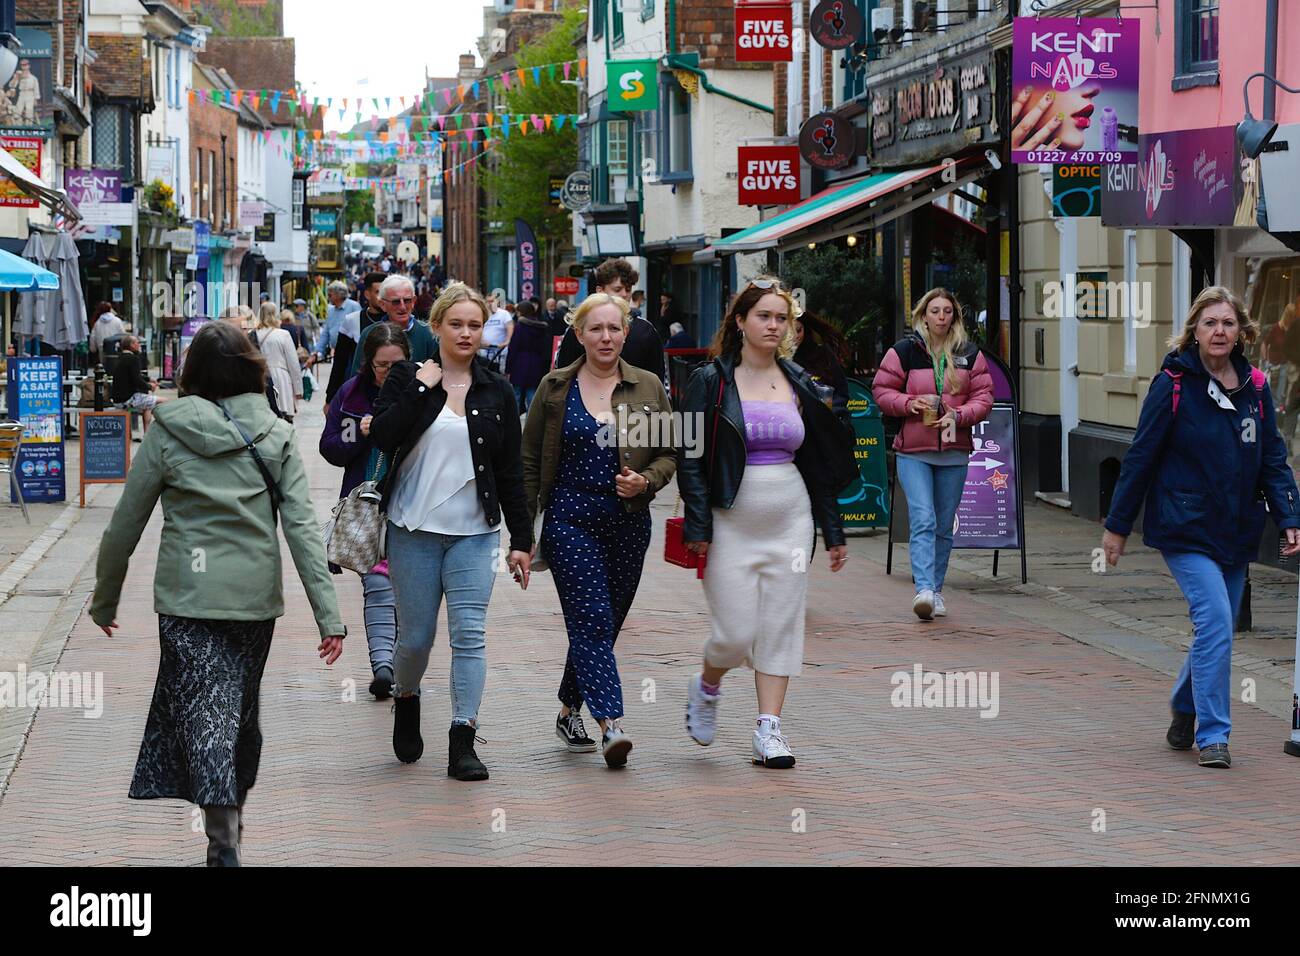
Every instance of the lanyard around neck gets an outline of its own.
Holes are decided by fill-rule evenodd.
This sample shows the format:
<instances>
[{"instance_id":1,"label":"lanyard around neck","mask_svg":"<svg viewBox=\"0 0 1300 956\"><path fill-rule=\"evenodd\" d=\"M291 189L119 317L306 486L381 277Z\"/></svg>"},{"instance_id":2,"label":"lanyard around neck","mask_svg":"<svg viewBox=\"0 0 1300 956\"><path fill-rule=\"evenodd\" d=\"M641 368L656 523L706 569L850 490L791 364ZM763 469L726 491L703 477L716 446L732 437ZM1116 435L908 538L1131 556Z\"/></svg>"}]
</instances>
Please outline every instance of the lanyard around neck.
<instances>
[{"instance_id":1,"label":"lanyard around neck","mask_svg":"<svg viewBox=\"0 0 1300 956\"><path fill-rule=\"evenodd\" d=\"M941 353L938 359L934 364L935 374L936 394L943 394L943 385L946 368L946 356Z\"/></svg>"}]
</instances>

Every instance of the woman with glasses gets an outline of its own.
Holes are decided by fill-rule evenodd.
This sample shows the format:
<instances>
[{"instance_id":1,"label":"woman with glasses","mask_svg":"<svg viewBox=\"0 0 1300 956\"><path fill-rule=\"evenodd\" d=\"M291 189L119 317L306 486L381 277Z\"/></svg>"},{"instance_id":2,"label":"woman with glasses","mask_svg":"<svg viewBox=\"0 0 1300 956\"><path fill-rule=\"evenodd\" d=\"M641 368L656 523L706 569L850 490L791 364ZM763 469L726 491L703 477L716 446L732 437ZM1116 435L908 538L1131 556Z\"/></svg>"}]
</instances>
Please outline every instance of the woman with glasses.
<instances>
[{"instance_id":1,"label":"woman with glasses","mask_svg":"<svg viewBox=\"0 0 1300 956\"><path fill-rule=\"evenodd\" d=\"M873 395L883 414L905 419L893 444L898 478L906 491L910 530L909 554L915 589L913 611L922 621L947 614L942 592L953 542L954 520L964 486L972 444L972 426L988 417L993 403L992 379L984 357L967 337L958 300L944 288L928 290L912 312L912 331L888 351L873 382Z\"/></svg>"},{"instance_id":2,"label":"woman with glasses","mask_svg":"<svg viewBox=\"0 0 1300 956\"><path fill-rule=\"evenodd\" d=\"M506 562L523 588L527 588L533 537L524 493L519 416L512 387L504 377L476 358L489 312L481 295L463 284L453 282L434 304L430 319L441 340L431 360L422 363L400 362L390 370L376 401L370 432L375 445L392 459L384 480L380 510L388 516L387 552L397 605L399 639L394 654L394 752L402 762L415 762L424 752L420 728L420 683L428 663L442 599L446 596L451 661L448 775L463 781L487 780L489 772L475 752L475 734L486 675L486 616L500 558L500 526L503 511L510 538Z\"/></svg>"},{"instance_id":3,"label":"woman with glasses","mask_svg":"<svg viewBox=\"0 0 1300 956\"><path fill-rule=\"evenodd\" d=\"M597 744L587 736L580 714L583 702L602 728L602 753L609 768L624 767L633 742L622 727L623 695L613 648L636 593L651 535L650 502L676 471L675 446L668 399L662 382L650 372L629 365L621 356L632 321L626 300L606 293L594 293L579 306L570 325L584 355L542 379L527 417L523 447L525 486L530 514L545 513L540 545L554 577L565 620L570 647L559 689L560 710L555 731L571 753L594 752Z\"/></svg>"},{"instance_id":4,"label":"woman with glasses","mask_svg":"<svg viewBox=\"0 0 1300 956\"><path fill-rule=\"evenodd\" d=\"M753 280L733 300L711 347L712 361L693 372L681 410L704 421L704 446L700 457L681 456L678 482L685 510L685 546L708 559L703 582L713 629L703 651L703 670L691 679L687 712L687 732L702 747L714 741L722 677L729 670L746 664L754 669L759 711L752 741L752 763L779 770L796 764L780 718L790 678L802 672L808 561L815 546L814 522L821 528L832 572L842 569L848 557L836 498L842 426L831 409L832 392L788 359L793 351L792 321L798 313L792 297L775 278Z\"/></svg>"},{"instance_id":5,"label":"woman with glasses","mask_svg":"<svg viewBox=\"0 0 1300 956\"><path fill-rule=\"evenodd\" d=\"M361 371L345 383L328 407L325 425L319 443L320 454L330 463L344 469L339 495L344 498L362 481L382 479L384 469L381 455L373 445L370 434L375 402L392 366L409 358L409 346L405 333L390 323L381 323L366 340ZM393 681L393 652L397 637L397 621L394 597L386 558L363 575L364 617L372 676L369 692L379 701L390 697ZM342 573L338 566L331 564L331 573Z\"/></svg>"}]
</instances>

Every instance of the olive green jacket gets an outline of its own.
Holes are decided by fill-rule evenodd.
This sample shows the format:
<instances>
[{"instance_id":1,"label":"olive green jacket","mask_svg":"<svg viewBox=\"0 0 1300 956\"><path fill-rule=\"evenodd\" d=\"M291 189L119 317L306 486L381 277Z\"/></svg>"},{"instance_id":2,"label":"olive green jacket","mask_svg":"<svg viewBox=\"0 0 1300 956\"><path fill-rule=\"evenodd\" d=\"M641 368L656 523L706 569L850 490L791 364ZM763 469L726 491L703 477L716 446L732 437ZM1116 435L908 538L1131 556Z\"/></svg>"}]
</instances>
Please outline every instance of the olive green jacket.
<instances>
[{"instance_id":1,"label":"olive green jacket","mask_svg":"<svg viewBox=\"0 0 1300 956\"><path fill-rule=\"evenodd\" d=\"M652 373L632 366L620 358L619 365L622 380L616 387L610 400L616 420L608 426L610 438L616 440L618 463L646 477L649 483L647 490L634 498L620 499L625 511L635 511L647 508L654 497L672 478L676 470L679 430L675 420L670 418L671 407L663 384ZM523 434L523 457L525 492L531 520L535 522L537 514L545 510L560 461L562 427L569 390L586 360L585 355L571 365L552 371L542 379L529 409Z\"/></svg>"},{"instance_id":2,"label":"olive green jacket","mask_svg":"<svg viewBox=\"0 0 1300 956\"><path fill-rule=\"evenodd\" d=\"M217 405L201 397L191 396L160 404L129 471L124 491L100 544L90 616L97 625L105 626L115 619L129 560L161 496L164 520L154 579L154 608L158 614L217 620L267 620L284 615L281 552L266 482L241 437ZM345 634L305 473L292 426L273 415L263 394L243 394L222 401L231 416L249 434L283 494L278 518L322 637Z\"/></svg>"}]
</instances>

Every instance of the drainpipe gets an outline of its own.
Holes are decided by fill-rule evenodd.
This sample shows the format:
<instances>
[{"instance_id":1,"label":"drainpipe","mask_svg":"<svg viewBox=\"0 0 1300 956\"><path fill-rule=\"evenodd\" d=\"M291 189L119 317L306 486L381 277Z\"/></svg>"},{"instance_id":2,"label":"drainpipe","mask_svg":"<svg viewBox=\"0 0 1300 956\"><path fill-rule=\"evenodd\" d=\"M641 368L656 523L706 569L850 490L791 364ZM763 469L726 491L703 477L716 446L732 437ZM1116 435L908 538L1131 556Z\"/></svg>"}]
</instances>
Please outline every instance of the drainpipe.
<instances>
[{"instance_id":1,"label":"drainpipe","mask_svg":"<svg viewBox=\"0 0 1300 956\"><path fill-rule=\"evenodd\" d=\"M1267 0L1265 34L1266 39L1264 72L1271 77L1277 77L1277 41L1278 0ZM1262 119L1275 120L1275 107L1276 85L1269 82L1264 84L1264 91Z\"/></svg>"},{"instance_id":2,"label":"drainpipe","mask_svg":"<svg viewBox=\"0 0 1300 956\"><path fill-rule=\"evenodd\" d=\"M665 59L665 64L669 69L686 71L696 76L705 90L743 104L757 110L770 114L774 112L772 107L754 101L714 86L705 72L681 59L677 51L676 0L668 0L668 44L669 52Z\"/></svg>"}]
</instances>

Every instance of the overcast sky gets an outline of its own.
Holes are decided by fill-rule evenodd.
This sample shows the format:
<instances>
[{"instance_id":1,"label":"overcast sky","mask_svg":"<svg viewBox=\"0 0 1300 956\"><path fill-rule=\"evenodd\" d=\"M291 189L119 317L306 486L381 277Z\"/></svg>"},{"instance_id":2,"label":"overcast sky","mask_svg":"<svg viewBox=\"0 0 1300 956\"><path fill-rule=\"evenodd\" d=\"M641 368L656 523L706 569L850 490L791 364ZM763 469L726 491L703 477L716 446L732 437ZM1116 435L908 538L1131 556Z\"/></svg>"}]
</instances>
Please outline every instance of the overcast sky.
<instances>
[{"instance_id":1,"label":"overcast sky","mask_svg":"<svg viewBox=\"0 0 1300 956\"><path fill-rule=\"evenodd\" d=\"M375 113L372 97L379 97L379 116L395 114L402 109L398 96L414 97L423 91L426 69L430 76L455 76L460 53L476 52L475 42L482 31L482 3L466 0L390 0L371 4L352 0L284 0L285 35L296 39L296 75L309 97L334 98L334 106L326 115L326 129L338 130L351 128L355 121L352 99L364 97L363 120ZM349 99L349 114L342 120L338 112L344 97ZM391 110L385 110L385 97L392 97Z\"/></svg>"}]
</instances>

